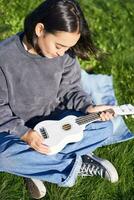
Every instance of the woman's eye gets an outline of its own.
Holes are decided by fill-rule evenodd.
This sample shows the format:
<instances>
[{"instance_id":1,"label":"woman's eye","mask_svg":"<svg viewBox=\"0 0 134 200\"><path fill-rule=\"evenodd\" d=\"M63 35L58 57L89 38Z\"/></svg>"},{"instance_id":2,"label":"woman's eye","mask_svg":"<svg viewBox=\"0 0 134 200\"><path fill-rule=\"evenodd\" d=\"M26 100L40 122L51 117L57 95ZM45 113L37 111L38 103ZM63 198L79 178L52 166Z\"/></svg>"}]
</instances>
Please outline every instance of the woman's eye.
<instances>
[{"instance_id":1,"label":"woman's eye","mask_svg":"<svg viewBox=\"0 0 134 200\"><path fill-rule=\"evenodd\" d=\"M56 49L61 49L63 47L57 46L56 45Z\"/></svg>"}]
</instances>

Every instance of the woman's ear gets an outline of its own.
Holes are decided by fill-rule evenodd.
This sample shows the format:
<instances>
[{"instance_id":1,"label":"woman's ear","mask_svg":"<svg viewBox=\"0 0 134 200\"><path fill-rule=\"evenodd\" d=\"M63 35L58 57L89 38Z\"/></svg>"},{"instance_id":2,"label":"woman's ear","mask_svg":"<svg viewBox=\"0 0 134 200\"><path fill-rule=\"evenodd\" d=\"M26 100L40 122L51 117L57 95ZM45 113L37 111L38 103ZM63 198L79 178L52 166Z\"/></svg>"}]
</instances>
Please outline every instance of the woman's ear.
<instances>
[{"instance_id":1,"label":"woman's ear","mask_svg":"<svg viewBox=\"0 0 134 200\"><path fill-rule=\"evenodd\" d=\"M44 25L41 23L37 23L36 27L35 28L35 32L38 38L39 37L40 37L44 35Z\"/></svg>"}]
</instances>

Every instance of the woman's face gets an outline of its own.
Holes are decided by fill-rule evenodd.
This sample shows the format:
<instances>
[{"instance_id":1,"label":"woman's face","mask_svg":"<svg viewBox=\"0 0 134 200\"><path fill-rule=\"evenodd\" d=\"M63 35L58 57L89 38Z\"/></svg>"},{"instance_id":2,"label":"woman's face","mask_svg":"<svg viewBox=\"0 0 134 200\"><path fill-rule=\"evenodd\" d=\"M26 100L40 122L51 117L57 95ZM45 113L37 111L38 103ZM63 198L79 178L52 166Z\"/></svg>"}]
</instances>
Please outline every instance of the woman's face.
<instances>
[{"instance_id":1,"label":"woman's face","mask_svg":"<svg viewBox=\"0 0 134 200\"><path fill-rule=\"evenodd\" d=\"M49 58L53 58L59 56L63 56L66 51L70 48L74 46L78 41L80 37L80 34L77 32L72 33L61 31L59 31L54 34L48 33L42 34L39 36L38 37L38 45L40 49L42 54L47 57Z\"/></svg>"}]
</instances>

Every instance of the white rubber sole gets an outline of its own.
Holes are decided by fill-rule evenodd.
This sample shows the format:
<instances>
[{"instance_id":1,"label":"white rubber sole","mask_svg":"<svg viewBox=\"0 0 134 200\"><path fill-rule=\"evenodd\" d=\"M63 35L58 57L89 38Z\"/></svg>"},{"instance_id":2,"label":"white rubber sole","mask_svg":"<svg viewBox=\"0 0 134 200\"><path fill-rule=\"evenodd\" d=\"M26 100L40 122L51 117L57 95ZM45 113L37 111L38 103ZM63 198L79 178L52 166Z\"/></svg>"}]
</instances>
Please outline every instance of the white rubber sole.
<instances>
[{"instance_id":1,"label":"white rubber sole","mask_svg":"<svg viewBox=\"0 0 134 200\"><path fill-rule=\"evenodd\" d=\"M46 188L44 184L43 185L43 181L37 179L33 179L33 178L28 180L27 178L25 179L27 183L27 188L30 194L33 199L40 199L46 195Z\"/></svg>"}]
</instances>

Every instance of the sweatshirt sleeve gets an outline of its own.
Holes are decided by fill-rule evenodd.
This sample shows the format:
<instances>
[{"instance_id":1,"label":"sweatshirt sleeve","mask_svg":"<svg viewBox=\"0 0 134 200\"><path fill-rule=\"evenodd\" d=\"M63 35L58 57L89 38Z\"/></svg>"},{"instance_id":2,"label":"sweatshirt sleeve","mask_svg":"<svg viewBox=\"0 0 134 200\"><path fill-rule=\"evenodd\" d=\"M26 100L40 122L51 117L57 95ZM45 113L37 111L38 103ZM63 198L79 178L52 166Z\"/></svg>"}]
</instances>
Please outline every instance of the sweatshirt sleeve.
<instances>
[{"instance_id":1,"label":"sweatshirt sleeve","mask_svg":"<svg viewBox=\"0 0 134 200\"><path fill-rule=\"evenodd\" d=\"M81 78L81 72L80 65L77 58L76 57L74 58L71 57L67 54L63 64L64 70L61 81L60 86L59 95L58 93L61 104L60 105L61 108L72 109L86 113L85 112L88 106L93 104L91 97L82 89Z\"/></svg>"},{"instance_id":2,"label":"sweatshirt sleeve","mask_svg":"<svg viewBox=\"0 0 134 200\"><path fill-rule=\"evenodd\" d=\"M24 126L24 121L18 117L16 116L15 116L10 107L8 99L8 92L6 79L3 72L1 68L0 69L0 133L3 132L8 132L9 134L13 134L18 136L19 137L20 137L26 133L29 129L28 127Z\"/></svg>"}]
</instances>

